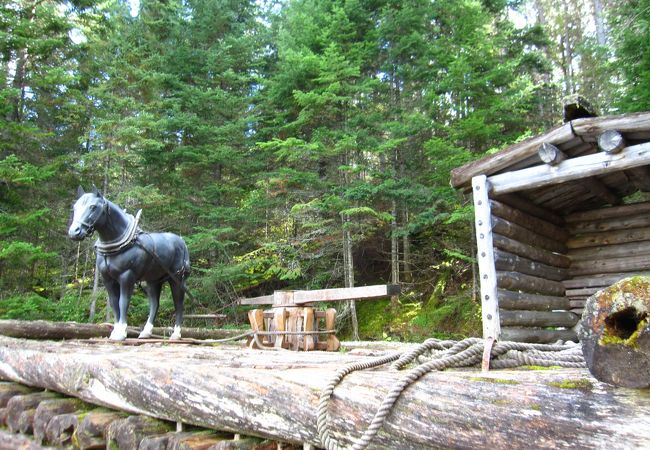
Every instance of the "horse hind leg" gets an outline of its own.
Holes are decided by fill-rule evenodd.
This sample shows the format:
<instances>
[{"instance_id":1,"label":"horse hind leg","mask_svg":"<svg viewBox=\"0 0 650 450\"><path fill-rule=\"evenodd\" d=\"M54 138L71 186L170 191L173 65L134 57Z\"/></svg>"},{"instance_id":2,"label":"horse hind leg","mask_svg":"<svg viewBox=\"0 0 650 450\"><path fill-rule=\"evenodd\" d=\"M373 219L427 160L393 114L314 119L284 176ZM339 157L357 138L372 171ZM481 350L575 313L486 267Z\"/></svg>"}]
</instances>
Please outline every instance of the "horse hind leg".
<instances>
[{"instance_id":1,"label":"horse hind leg","mask_svg":"<svg viewBox=\"0 0 650 450\"><path fill-rule=\"evenodd\" d=\"M182 279L177 282L175 281L170 281L170 285L175 308L175 321L174 330L171 336L170 335L170 340L177 340L181 339L181 327L183 319L184 309L185 285L185 281Z\"/></svg>"},{"instance_id":2,"label":"horse hind leg","mask_svg":"<svg viewBox=\"0 0 650 450\"><path fill-rule=\"evenodd\" d=\"M152 338L152 332L155 320L158 312L160 296L162 288L162 283L147 283L142 287L148 296L149 304L149 315L147 321L138 337L139 339Z\"/></svg>"}]
</instances>

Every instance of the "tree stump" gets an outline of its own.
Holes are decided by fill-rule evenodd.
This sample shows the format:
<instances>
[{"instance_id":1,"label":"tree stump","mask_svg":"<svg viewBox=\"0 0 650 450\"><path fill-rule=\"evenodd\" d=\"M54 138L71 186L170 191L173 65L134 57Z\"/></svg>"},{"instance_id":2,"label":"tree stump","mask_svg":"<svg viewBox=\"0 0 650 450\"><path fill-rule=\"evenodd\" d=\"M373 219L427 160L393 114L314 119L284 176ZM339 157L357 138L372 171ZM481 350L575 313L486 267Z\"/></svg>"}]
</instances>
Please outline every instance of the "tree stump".
<instances>
[{"instance_id":1,"label":"tree stump","mask_svg":"<svg viewBox=\"0 0 650 450\"><path fill-rule=\"evenodd\" d=\"M584 357L591 374L600 381L619 386L635 388L650 388L650 277L638 276L624 279L590 297L586 303L581 322L580 335Z\"/></svg>"}]
</instances>

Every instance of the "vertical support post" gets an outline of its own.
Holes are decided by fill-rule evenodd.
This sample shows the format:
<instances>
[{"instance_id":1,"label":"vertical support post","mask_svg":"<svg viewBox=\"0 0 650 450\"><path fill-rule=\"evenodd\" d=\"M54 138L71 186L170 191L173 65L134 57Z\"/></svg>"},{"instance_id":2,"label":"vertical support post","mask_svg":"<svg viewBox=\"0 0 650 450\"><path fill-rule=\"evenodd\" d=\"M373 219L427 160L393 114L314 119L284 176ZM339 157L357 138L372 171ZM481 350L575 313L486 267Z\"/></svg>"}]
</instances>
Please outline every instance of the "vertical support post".
<instances>
[{"instance_id":1,"label":"vertical support post","mask_svg":"<svg viewBox=\"0 0 650 450\"><path fill-rule=\"evenodd\" d=\"M249 310L248 315L249 321L253 332L260 331L264 331L264 314L263 310L259 309ZM248 344L250 348L257 348L257 344L255 339L251 338ZM263 337L261 337L259 342L263 343Z\"/></svg>"},{"instance_id":2,"label":"vertical support post","mask_svg":"<svg viewBox=\"0 0 650 450\"><path fill-rule=\"evenodd\" d=\"M275 328L276 331L286 331L286 321L285 323L286 315L286 308L274 308L273 310L274 314L274 318ZM275 337L275 342L274 346L277 348L283 348L284 343L286 336L279 335Z\"/></svg>"},{"instance_id":3,"label":"vertical support post","mask_svg":"<svg viewBox=\"0 0 650 450\"><path fill-rule=\"evenodd\" d=\"M500 334L500 323L497 292L497 281L494 257L492 226L489 198L489 184L485 175L481 175L472 178L472 188L475 213L475 224L480 285L482 312L483 337L486 341L497 340Z\"/></svg>"},{"instance_id":4,"label":"vertical support post","mask_svg":"<svg viewBox=\"0 0 650 450\"><path fill-rule=\"evenodd\" d=\"M313 307L304 307L303 310L303 331L314 331L314 326L315 320ZM311 351L315 349L315 343L314 336L305 334L304 339L304 351Z\"/></svg>"},{"instance_id":5,"label":"vertical support post","mask_svg":"<svg viewBox=\"0 0 650 450\"><path fill-rule=\"evenodd\" d=\"M332 308L328 308L326 311L325 320L325 331L334 331L336 328L336 309ZM327 333L327 342L326 351L336 351L340 348L340 343L338 339L334 333Z\"/></svg>"}]
</instances>

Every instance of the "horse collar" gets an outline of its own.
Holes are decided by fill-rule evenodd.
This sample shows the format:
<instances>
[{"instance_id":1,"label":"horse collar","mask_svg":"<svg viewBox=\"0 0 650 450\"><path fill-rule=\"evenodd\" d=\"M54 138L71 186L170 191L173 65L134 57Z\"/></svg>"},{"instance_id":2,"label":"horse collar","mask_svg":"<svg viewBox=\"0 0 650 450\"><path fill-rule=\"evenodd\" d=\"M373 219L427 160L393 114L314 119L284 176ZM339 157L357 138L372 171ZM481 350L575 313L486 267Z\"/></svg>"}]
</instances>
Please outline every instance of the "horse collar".
<instances>
[{"instance_id":1,"label":"horse collar","mask_svg":"<svg viewBox=\"0 0 650 450\"><path fill-rule=\"evenodd\" d=\"M121 236L111 241L104 242L98 239L95 244L96 251L104 256L117 253L130 246L131 246L137 237L138 233L141 231L138 226L142 210L138 210L135 217L129 215L131 219L129 225Z\"/></svg>"}]
</instances>

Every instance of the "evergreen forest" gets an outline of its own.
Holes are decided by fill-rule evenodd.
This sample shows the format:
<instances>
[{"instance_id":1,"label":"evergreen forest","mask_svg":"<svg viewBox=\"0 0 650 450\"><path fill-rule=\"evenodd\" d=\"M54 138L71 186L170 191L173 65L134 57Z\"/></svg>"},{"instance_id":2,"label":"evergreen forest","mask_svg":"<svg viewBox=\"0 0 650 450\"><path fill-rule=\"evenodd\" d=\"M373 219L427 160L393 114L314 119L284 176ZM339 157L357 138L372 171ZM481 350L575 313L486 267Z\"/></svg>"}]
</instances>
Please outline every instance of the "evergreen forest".
<instances>
[{"instance_id":1,"label":"evergreen forest","mask_svg":"<svg viewBox=\"0 0 650 450\"><path fill-rule=\"evenodd\" d=\"M78 186L97 189L132 214L142 208L142 229L180 233L189 245L192 267L185 313L226 313L229 326L244 326L247 311L234 305L237 298L265 295L280 289L309 289L401 283L400 298L335 305L346 325L357 314L361 338L407 340L437 335L464 336L480 332L480 310L476 298L471 199L449 187L449 170L562 123L562 98L580 93L603 115L650 110L650 0L139 0L3 0L0 10L0 318L107 322L106 294L95 274L94 238L78 243L67 240L67 227ZM131 305L132 324L143 324L148 304L140 291ZM172 323L172 303L166 290L158 321Z\"/></svg>"}]
</instances>

